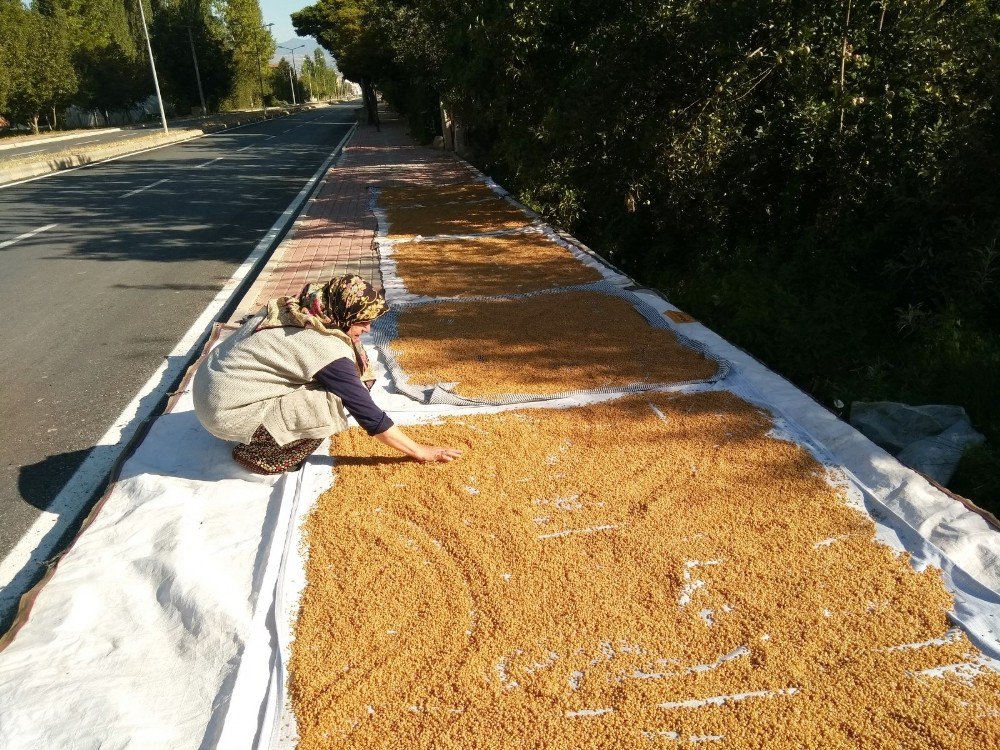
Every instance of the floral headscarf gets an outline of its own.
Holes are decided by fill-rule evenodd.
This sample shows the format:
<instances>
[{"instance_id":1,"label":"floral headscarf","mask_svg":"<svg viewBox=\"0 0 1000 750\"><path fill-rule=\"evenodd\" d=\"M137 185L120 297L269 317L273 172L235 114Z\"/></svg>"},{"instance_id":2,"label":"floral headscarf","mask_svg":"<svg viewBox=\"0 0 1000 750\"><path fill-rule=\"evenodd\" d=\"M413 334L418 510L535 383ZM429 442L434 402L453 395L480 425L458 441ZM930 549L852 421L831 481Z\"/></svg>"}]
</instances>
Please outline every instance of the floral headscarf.
<instances>
[{"instance_id":1,"label":"floral headscarf","mask_svg":"<svg viewBox=\"0 0 1000 750\"><path fill-rule=\"evenodd\" d=\"M331 279L327 284L311 283L304 286L298 297L279 297L268 302L265 319L256 327L255 332L269 328L289 326L304 328L310 327L322 333L336 335L356 323L371 322L389 310L382 292L357 275L347 275Z\"/></svg>"}]
</instances>

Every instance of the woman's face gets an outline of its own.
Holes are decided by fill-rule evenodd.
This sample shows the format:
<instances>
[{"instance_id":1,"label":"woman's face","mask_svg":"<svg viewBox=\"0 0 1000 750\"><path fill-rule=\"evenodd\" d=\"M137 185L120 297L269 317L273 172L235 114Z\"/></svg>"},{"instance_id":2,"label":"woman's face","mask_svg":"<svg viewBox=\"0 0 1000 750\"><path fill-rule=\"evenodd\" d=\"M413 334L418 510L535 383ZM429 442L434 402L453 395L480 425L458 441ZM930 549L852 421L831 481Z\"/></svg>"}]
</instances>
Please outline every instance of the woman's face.
<instances>
[{"instance_id":1,"label":"woman's face","mask_svg":"<svg viewBox=\"0 0 1000 750\"><path fill-rule=\"evenodd\" d=\"M355 343L359 343L362 334L369 332L371 327L371 321L367 321L365 322L357 322L348 327L346 333Z\"/></svg>"}]
</instances>

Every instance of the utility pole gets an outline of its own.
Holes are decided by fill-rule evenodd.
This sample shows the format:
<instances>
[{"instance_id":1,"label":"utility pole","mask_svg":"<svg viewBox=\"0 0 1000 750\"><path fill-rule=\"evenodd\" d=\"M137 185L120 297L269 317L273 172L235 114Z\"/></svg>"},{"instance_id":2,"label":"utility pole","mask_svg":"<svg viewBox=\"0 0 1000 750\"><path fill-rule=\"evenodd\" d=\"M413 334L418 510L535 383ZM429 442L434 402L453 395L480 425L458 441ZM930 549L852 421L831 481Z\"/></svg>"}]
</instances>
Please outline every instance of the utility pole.
<instances>
[{"instance_id":1,"label":"utility pole","mask_svg":"<svg viewBox=\"0 0 1000 750\"><path fill-rule=\"evenodd\" d=\"M207 115L207 111L200 74L193 38L191 25L187 25L187 29L194 65L199 95L202 111L202 115Z\"/></svg>"},{"instance_id":2,"label":"utility pole","mask_svg":"<svg viewBox=\"0 0 1000 750\"><path fill-rule=\"evenodd\" d=\"M295 63L295 51L304 47L306 45L299 45L295 47L286 47L281 45L277 45L278 49L283 49L290 52L291 56L291 73L293 73L296 80L298 79L298 75ZM294 86L294 82L292 85L292 95L293 105L296 104Z\"/></svg>"},{"instance_id":3,"label":"utility pole","mask_svg":"<svg viewBox=\"0 0 1000 750\"><path fill-rule=\"evenodd\" d=\"M143 28L153 77L154 85L160 113L162 126L164 133L168 133L168 128L157 76L152 49L144 12L143 0L138 0Z\"/></svg>"},{"instance_id":4,"label":"utility pole","mask_svg":"<svg viewBox=\"0 0 1000 750\"><path fill-rule=\"evenodd\" d=\"M295 93L295 87L294 85L292 68L290 66L288 69L292 103L295 107L297 104Z\"/></svg>"}]
</instances>

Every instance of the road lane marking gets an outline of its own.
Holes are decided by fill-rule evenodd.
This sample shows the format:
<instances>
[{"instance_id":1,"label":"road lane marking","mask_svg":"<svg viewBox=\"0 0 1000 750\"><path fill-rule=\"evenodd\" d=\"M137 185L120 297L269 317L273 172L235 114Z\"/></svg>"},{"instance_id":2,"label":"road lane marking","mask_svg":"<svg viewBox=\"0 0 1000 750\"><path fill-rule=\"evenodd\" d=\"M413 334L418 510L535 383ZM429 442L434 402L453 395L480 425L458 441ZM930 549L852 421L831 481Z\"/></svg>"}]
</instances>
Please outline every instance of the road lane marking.
<instances>
[{"instance_id":1,"label":"road lane marking","mask_svg":"<svg viewBox=\"0 0 1000 750\"><path fill-rule=\"evenodd\" d=\"M238 149L235 151L240 152L249 149L253 147L253 143L252 145L245 146Z\"/></svg>"},{"instance_id":2,"label":"road lane marking","mask_svg":"<svg viewBox=\"0 0 1000 750\"><path fill-rule=\"evenodd\" d=\"M152 188L169 181L171 178L164 178L148 185L144 187L133 190L126 193L119 197L122 199L126 198Z\"/></svg>"},{"instance_id":3,"label":"road lane marking","mask_svg":"<svg viewBox=\"0 0 1000 750\"><path fill-rule=\"evenodd\" d=\"M270 140L277 137L276 135L265 136L264 140Z\"/></svg>"},{"instance_id":4,"label":"road lane marking","mask_svg":"<svg viewBox=\"0 0 1000 750\"><path fill-rule=\"evenodd\" d=\"M144 425L156 417L162 401L183 375L207 339L218 316L235 299L245 280L265 259L284 229L298 213L320 180L342 152L344 146L355 131L352 127L287 208L188 330L131 402L89 453L71 477L28 530L0 562L0 616L16 607L21 596L37 578L37 572L49 563L58 542L78 519L81 509L106 479ZM251 293L252 286L243 295Z\"/></svg>"},{"instance_id":5,"label":"road lane marking","mask_svg":"<svg viewBox=\"0 0 1000 750\"><path fill-rule=\"evenodd\" d=\"M15 154L14 157L24 156L37 153L40 153L46 150L44 149L39 149L27 152L23 152L19 154Z\"/></svg>"},{"instance_id":6,"label":"road lane marking","mask_svg":"<svg viewBox=\"0 0 1000 750\"><path fill-rule=\"evenodd\" d=\"M96 142L103 139L90 139L90 140L78 142L76 145L83 145L89 143Z\"/></svg>"},{"instance_id":7,"label":"road lane marking","mask_svg":"<svg viewBox=\"0 0 1000 750\"><path fill-rule=\"evenodd\" d=\"M53 223L20 235L12 239L0 243L0 249L6 248L24 239L26 239L51 229L59 225L57 223Z\"/></svg>"},{"instance_id":8,"label":"road lane marking","mask_svg":"<svg viewBox=\"0 0 1000 750\"><path fill-rule=\"evenodd\" d=\"M207 138L230 137L235 131L260 125L262 121L256 121L227 128L218 132L197 134L190 137L146 148L85 164L6 183L0 183L0 191L13 187L57 176L61 176L82 170L116 161L131 158L149 152L183 144L198 139ZM353 105L339 104L331 106L349 108ZM265 141L277 136L265 136ZM355 125L356 121L341 124ZM242 133L238 135L251 135Z\"/></svg>"},{"instance_id":9,"label":"road lane marking","mask_svg":"<svg viewBox=\"0 0 1000 750\"><path fill-rule=\"evenodd\" d=\"M224 157L221 156L216 158L198 165L194 168L196 169L201 168L223 159Z\"/></svg>"}]
</instances>

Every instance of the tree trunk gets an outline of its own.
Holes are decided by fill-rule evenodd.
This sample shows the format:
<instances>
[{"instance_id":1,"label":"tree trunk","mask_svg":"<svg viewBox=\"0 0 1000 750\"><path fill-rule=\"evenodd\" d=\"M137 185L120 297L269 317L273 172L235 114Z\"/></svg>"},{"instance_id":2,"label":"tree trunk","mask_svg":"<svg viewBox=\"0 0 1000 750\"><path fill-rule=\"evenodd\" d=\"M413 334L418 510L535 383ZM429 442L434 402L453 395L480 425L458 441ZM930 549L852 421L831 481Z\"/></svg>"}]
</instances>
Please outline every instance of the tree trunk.
<instances>
[{"instance_id":1,"label":"tree trunk","mask_svg":"<svg viewBox=\"0 0 1000 750\"><path fill-rule=\"evenodd\" d=\"M367 113L367 121L369 125L375 125L377 130L380 130L380 122L378 113L376 92L373 84L368 79L362 79L361 84L363 101L365 105Z\"/></svg>"},{"instance_id":2,"label":"tree trunk","mask_svg":"<svg viewBox=\"0 0 1000 750\"><path fill-rule=\"evenodd\" d=\"M439 99L439 105L441 120L443 147L445 150L454 151L455 149L454 124L452 116L445 108L442 101L441 103Z\"/></svg>"},{"instance_id":3,"label":"tree trunk","mask_svg":"<svg viewBox=\"0 0 1000 750\"><path fill-rule=\"evenodd\" d=\"M40 132L39 127L39 114L35 114L30 118L30 122L32 129L33 133L37 135Z\"/></svg>"}]
</instances>

